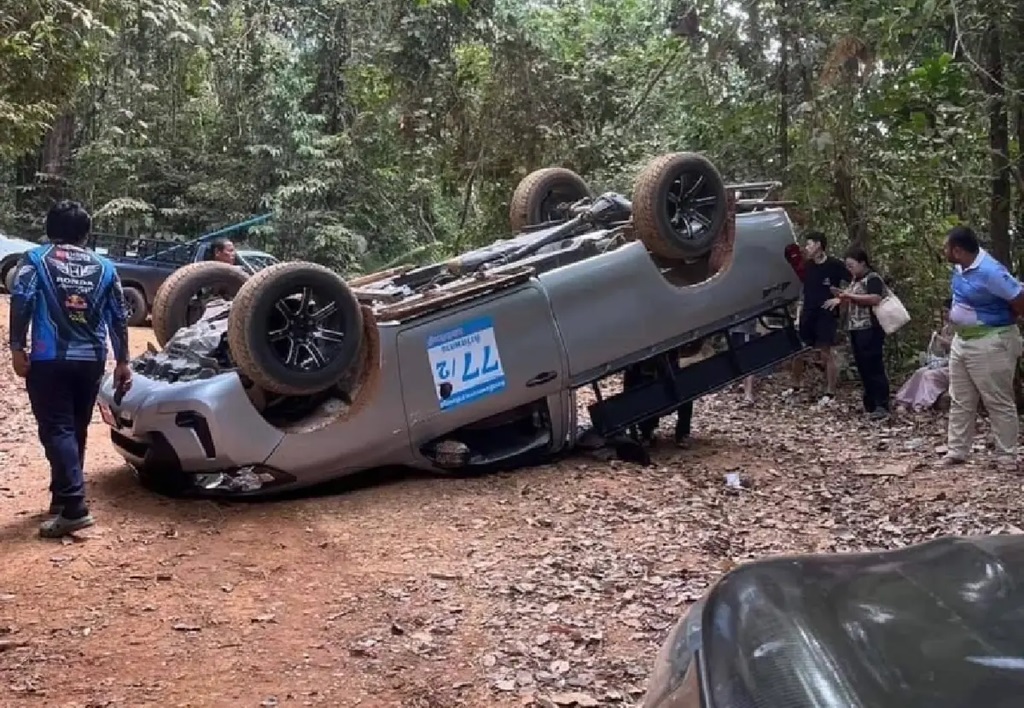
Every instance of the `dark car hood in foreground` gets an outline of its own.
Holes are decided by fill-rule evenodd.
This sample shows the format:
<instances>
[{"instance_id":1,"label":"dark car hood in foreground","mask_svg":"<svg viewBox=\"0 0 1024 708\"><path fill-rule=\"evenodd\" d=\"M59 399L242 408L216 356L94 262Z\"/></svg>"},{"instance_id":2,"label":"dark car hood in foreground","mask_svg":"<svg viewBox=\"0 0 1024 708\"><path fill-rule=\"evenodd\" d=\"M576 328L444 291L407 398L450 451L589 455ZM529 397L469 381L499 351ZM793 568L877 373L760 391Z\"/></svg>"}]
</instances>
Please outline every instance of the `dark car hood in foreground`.
<instances>
[{"instance_id":1,"label":"dark car hood in foreground","mask_svg":"<svg viewBox=\"0 0 1024 708\"><path fill-rule=\"evenodd\" d=\"M665 700L696 646L703 650L702 680L707 708L1007 708L1024 706L1024 535L941 539L897 551L776 558L745 565L726 575L709 593L702 608L698 605L700 633L694 633L696 617L685 619L667 639L644 706L666 708L677 703Z\"/></svg>"}]
</instances>

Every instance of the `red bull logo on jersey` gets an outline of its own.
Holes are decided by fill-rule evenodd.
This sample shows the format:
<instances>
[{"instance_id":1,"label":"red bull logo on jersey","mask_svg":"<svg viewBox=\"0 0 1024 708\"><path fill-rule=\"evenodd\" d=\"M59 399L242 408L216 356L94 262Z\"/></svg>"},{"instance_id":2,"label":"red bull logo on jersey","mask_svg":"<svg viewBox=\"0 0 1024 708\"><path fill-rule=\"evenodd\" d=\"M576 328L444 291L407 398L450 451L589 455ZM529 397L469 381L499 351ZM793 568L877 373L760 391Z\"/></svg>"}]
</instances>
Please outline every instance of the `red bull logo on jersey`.
<instances>
[{"instance_id":1,"label":"red bull logo on jersey","mask_svg":"<svg viewBox=\"0 0 1024 708\"><path fill-rule=\"evenodd\" d=\"M75 311L79 311L88 309L88 301L82 296L78 294L69 294L65 301L65 306L68 310Z\"/></svg>"}]
</instances>

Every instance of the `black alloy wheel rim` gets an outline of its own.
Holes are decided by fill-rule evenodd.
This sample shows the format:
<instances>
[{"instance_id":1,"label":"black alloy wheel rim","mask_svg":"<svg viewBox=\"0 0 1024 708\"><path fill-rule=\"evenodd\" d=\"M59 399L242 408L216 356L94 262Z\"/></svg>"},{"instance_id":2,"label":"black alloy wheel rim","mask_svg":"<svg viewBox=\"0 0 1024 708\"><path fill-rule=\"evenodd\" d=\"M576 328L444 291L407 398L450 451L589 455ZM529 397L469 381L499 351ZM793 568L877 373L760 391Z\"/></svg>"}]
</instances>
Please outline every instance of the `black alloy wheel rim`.
<instances>
[{"instance_id":1,"label":"black alloy wheel rim","mask_svg":"<svg viewBox=\"0 0 1024 708\"><path fill-rule=\"evenodd\" d=\"M665 206L666 212L670 225L677 235L686 240L695 241L701 240L711 227L718 200L712 182L703 175L683 172L669 185Z\"/></svg>"},{"instance_id":2,"label":"black alloy wheel rim","mask_svg":"<svg viewBox=\"0 0 1024 708\"><path fill-rule=\"evenodd\" d=\"M279 297L271 311L267 331L267 340L276 359L289 371L308 373L322 370L334 361L343 347L345 340L345 317L335 300L312 287L304 286L292 290Z\"/></svg>"}]
</instances>

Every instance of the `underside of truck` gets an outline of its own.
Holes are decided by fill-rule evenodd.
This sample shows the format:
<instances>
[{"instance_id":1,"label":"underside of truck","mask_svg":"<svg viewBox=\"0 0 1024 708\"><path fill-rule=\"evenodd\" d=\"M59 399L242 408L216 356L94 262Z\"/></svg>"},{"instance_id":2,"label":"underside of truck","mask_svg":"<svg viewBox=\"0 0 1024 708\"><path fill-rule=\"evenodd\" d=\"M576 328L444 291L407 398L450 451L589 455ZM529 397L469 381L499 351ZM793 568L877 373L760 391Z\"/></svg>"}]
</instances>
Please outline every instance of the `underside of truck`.
<instances>
[{"instance_id":1,"label":"underside of truck","mask_svg":"<svg viewBox=\"0 0 1024 708\"><path fill-rule=\"evenodd\" d=\"M609 396L603 395L599 381L590 385L597 400L588 408L594 431L602 437L609 438L646 419L670 414L685 403L728 387L750 375L772 370L776 366L802 352L805 347L798 334L793 318L787 308L779 308L756 318L765 333L737 346L721 331L704 340L687 346L686 350L713 348L715 353L694 363L681 363L678 350L658 355L643 363L658 373L651 380Z\"/></svg>"}]
</instances>

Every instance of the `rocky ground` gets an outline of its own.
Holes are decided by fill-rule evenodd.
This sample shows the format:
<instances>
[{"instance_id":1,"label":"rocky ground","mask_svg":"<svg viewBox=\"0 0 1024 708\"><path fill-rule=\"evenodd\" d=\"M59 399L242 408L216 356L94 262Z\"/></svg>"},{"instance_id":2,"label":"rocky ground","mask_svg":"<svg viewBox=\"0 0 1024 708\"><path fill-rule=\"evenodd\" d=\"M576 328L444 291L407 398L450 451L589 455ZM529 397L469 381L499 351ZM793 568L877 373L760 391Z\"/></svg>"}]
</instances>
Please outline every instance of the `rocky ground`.
<instances>
[{"instance_id":1,"label":"rocky ground","mask_svg":"<svg viewBox=\"0 0 1024 708\"><path fill-rule=\"evenodd\" d=\"M0 368L0 685L0 706L526 706L628 706L639 702L656 647L686 606L735 563L773 553L894 547L948 533L1020 533L1021 479L979 464L951 471L932 466L942 445L941 421L925 417L872 426L855 414L855 391L844 392L842 405L822 413L779 393L782 382L766 382L753 409L741 408L739 393L723 393L698 402L694 421L699 443L691 451L657 450L653 468L580 457L545 467L468 480L376 475L311 498L255 505L167 500L141 489L114 453L97 415L87 458L88 491L99 525L74 541L48 542L36 538L37 513L46 507L47 471L20 383L9 370L4 347ZM136 352L144 348L148 329L132 332ZM0 334L6 343L7 306L0 301ZM726 482L731 472L739 476L740 488Z\"/></svg>"}]
</instances>

